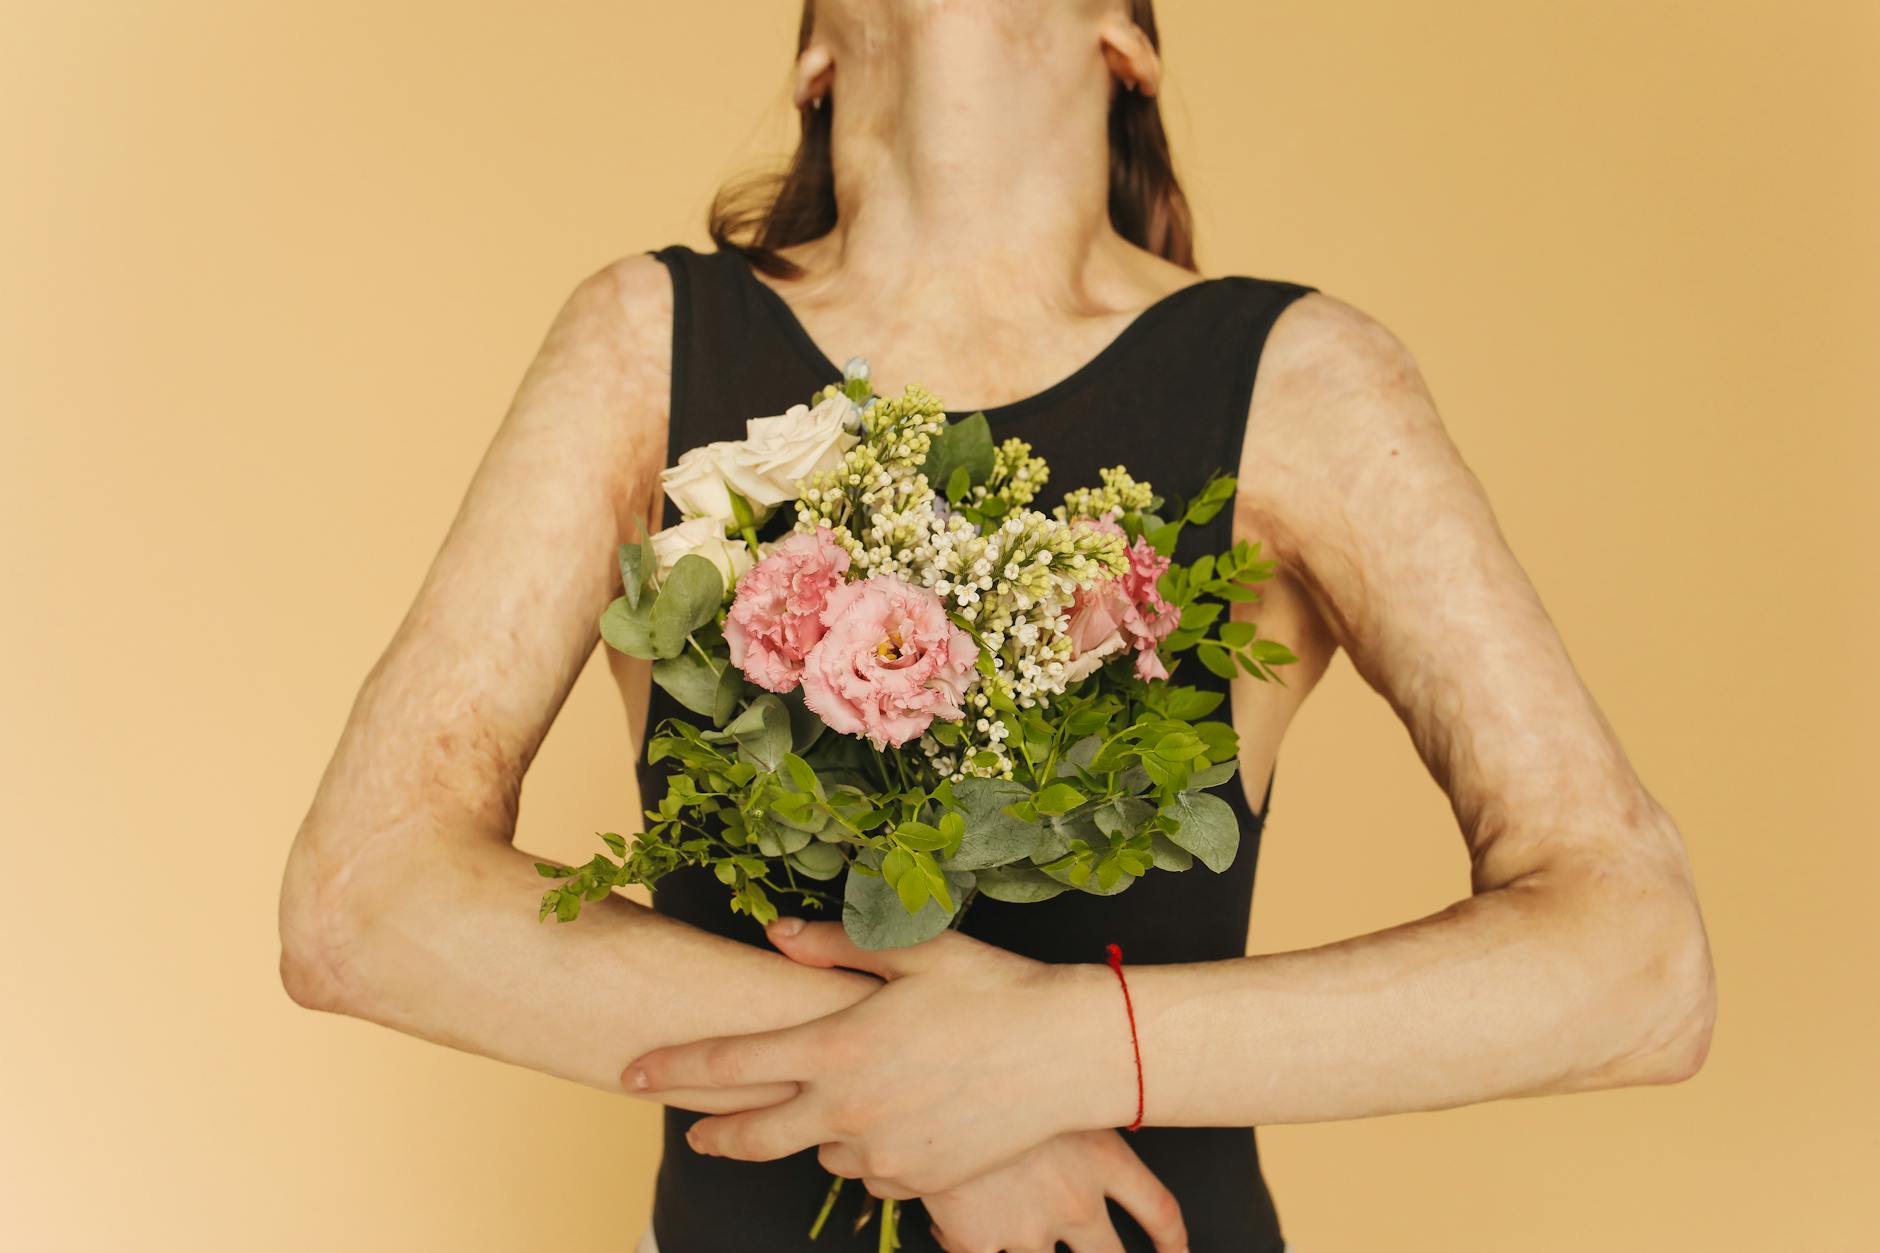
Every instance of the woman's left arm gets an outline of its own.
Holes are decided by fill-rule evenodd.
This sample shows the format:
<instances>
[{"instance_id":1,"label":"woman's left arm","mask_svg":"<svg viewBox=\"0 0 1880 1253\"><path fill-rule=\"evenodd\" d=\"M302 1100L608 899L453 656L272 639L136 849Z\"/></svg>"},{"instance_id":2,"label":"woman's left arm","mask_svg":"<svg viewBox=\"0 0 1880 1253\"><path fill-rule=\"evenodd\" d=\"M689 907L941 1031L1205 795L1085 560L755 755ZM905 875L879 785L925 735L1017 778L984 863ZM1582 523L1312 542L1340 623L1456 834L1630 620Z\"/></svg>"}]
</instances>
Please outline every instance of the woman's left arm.
<instances>
[{"instance_id":1,"label":"woman's left arm","mask_svg":"<svg viewBox=\"0 0 1880 1253\"><path fill-rule=\"evenodd\" d=\"M1262 541L1303 586L1362 676L1398 711L1428 769L1449 795L1471 858L1473 895L1426 919L1307 951L1129 970L1144 1071L1147 1124L1246 1125L1328 1120L1448 1107L1504 1097L1684 1080L1703 1064L1714 1016L1714 974L1679 830L1637 776L1500 530L1484 490L1449 438L1409 351L1381 325L1339 300L1318 293L1296 300L1275 326L1259 371L1237 504L1237 531ZM797 1080L803 1091L778 1106L701 1121L694 1136L701 1150L757 1159L831 1142L864 1173L919 1194L934 1191L1060 1131L1122 1125L1135 1116L1136 1076L1114 975L1102 966L1033 968L961 936L943 936L930 955L911 950L884 972L895 982L852 1008L783 1032L657 1050L627 1072L650 1088ZM815 959L864 965L818 928ZM962 1090L963 1060L1000 1073ZM983 1118L982 1098L998 1102L998 1118Z\"/></svg>"}]
</instances>

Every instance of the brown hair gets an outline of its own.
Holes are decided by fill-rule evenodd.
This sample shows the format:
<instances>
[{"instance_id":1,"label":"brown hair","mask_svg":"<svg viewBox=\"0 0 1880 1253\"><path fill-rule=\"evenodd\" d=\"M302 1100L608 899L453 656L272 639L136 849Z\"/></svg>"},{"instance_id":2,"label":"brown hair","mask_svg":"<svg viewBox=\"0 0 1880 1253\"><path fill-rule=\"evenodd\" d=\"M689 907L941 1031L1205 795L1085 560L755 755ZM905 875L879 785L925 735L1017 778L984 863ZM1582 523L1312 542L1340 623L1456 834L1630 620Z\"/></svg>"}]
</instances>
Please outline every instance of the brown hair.
<instances>
[{"instance_id":1,"label":"brown hair","mask_svg":"<svg viewBox=\"0 0 1880 1253\"><path fill-rule=\"evenodd\" d=\"M832 158L832 125L836 101L831 96L818 108L800 109L801 137L796 151L782 172L757 174L732 181L719 189L708 214L708 231L718 248L742 253L754 267L777 277L797 277L802 270L776 250L821 237L833 229L837 221ZM1110 158L1109 216L1116 231L1131 242L1190 270L1196 269L1191 211L1173 169L1172 157L1156 100L1131 89L1115 93L1109 116ZM1131 18L1156 48L1160 48L1152 0L1129 0ZM805 0L799 27L798 54L807 46L813 27L814 0Z\"/></svg>"}]
</instances>

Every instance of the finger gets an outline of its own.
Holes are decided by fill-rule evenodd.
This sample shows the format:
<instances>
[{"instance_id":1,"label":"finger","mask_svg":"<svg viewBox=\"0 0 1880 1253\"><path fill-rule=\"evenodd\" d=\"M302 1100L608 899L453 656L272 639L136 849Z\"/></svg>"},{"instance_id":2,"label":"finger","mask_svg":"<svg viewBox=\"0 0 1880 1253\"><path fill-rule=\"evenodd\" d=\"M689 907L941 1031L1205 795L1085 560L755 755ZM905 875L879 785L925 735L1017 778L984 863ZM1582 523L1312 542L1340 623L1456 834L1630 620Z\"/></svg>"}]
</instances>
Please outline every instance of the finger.
<instances>
[{"instance_id":1,"label":"finger","mask_svg":"<svg viewBox=\"0 0 1880 1253\"><path fill-rule=\"evenodd\" d=\"M1071 1253L1126 1253L1125 1249L1107 1216L1095 1223L1069 1228L1060 1238L1070 1247Z\"/></svg>"},{"instance_id":2,"label":"finger","mask_svg":"<svg viewBox=\"0 0 1880 1253\"><path fill-rule=\"evenodd\" d=\"M635 1059L622 1072L622 1085L632 1092L653 1093L679 1088L725 1088L798 1081L808 1078L816 1051L808 1047L808 1032L801 1026L739 1036L718 1037L654 1050Z\"/></svg>"},{"instance_id":3,"label":"finger","mask_svg":"<svg viewBox=\"0 0 1880 1253\"><path fill-rule=\"evenodd\" d=\"M941 1229L937 1224L930 1224L930 1232L936 1244L946 1253L958 1253L954 1246L949 1243Z\"/></svg>"},{"instance_id":4,"label":"finger","mask_svg":"<svg viewBox=\"0 0 1880 1253\"><path fill-rule=\"evenodd\" d=\"M872 950L856 946L840 923L828 922L809 923L799 918L783 917L768 925L767 935L778 950L800 964L821 967L839 966L871 973L885 979L900 977L929 965L934 951L918 945Z\"/></svg>"},{"instance_id":5,"label":"finger","mask_svg":"<svg viewBox=\"0 0 1880 1253\"><path fill-rule=\"evenodd\" d=\"M675 1088L647 1094L650 1099L656 1099L661 1105L707 1114L731 1114L777 1105L799 1094L802 1088L797 1083L777 1083L731 1088Z\"/></svg>"},{"instance_id":6,"label":"finger","mask_svg":"<svg viewBox=\"0 0 1880 1253\"><path fill-rule=\"evenodd\" d=\"M865 1177L863 1181L865 1189L872 1195L881 1199L912 1200L917 1194L890 1182L879 1178Z\"/></svg>"},{"instance_id":7,"label":"finger","mask_svg":"<svg viewBox=\"0 0 1880 1253\"><path fill-rule=\"evenodd\" d=\"M1120 1161L1106 1183L1106 1192L1127 1210L1154 1242L1156 1253L1188 1253L1188 1237L1179 1204L1167 1188L1132 1151L1125 1150L1126 1161Z\"/></svg>"},{"instance_id":8,"label":"finger","mask_svg":"<svg viewBox=\"0 0 1880 1253\"><path fill-rule=\"evenodd\" d=\"M696 1121L686 1133L688 1144L700 1154L753 1162L777 1160L817 1145L832 1135L809 1101L800 1098L766 1109L738 1114L710 1117Z\"/></svg>"},{"instance_id":9,"label":"finger","mask_svg":"<svg viewBox=\"0 0 1880 1253\"><path fill-rule=\"evenodd\" d=\"M818 1154L818 1159L823 1168L832 1174L851 1179L859 1179L864 1175L859 1155L847 1145L839 1142L821 1144Z\"/></svg>"}]
</instances>

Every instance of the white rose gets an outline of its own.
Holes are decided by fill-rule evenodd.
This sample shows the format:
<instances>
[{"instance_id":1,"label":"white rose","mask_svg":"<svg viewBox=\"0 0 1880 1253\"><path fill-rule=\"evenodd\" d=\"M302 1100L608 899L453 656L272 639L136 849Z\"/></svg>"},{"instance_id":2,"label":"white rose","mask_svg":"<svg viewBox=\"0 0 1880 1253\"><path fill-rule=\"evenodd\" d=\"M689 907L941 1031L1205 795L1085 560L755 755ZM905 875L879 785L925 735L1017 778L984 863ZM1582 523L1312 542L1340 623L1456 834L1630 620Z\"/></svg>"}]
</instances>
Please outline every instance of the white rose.
<instances>
[{"instance_id":1,"label":"white rose","mask_svg":"<svg viewBox=\"0 0 1880 1253\"><path fill-rule=\"evenodd\" d=\"M855 404L839 391L813 409L803 404L794 405L782 415L749 419L746 439L728 445L719 465L725 481L759 510L796 500L804 478L834 468L859 437L849 429L859 415Z\"/></svg>"},{"instance_id":2,"label":"white rose","mask_svg":"<svg viewBox=\"0 0 1880 1253\"><path fill-rule=\"evenodd\" d=\"M738 444L732 441L720 441L687 450L674 465L660 474L661 487L687 518L730 519L732 512L726 485L725 464Z\"/></svg>"},{"instance_id":3,"label":"white rose","mask_svg":"<svg viewBox=\"0 0 1880 1253\"><path fill-rule=\"evenodd\" d=\"M743 540L727 539L724 520L700 516L652 534L651 539L657 576L663 580L681 557L693 553L708 560L719 570L728 591L753 563L752 554Z\"/></svg>"}]
</instances>

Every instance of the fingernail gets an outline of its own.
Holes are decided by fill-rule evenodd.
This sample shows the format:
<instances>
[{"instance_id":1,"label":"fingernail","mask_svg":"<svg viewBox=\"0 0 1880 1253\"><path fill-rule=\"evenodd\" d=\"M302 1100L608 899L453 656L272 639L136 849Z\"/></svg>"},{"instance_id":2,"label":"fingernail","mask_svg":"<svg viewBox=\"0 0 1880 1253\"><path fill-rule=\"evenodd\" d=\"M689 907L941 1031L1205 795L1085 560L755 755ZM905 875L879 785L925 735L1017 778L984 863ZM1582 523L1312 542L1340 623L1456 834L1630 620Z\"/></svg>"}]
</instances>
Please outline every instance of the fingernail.
<instances>
[{"instance_id":1,"label":"fingernail","mask_svg":"<svg viewBox=\"0 0 1880 1253\"><path fill-rule=\"evenodd\" d=\"M643 1068L634 1067L629 1070L627 1076L627 1086L634 1090L644 1091L649 1087L650 1081L648 1074Z\"/></svg>"},{"instance_id":2,"label":"fingernail","mask_svg":"<svg viewBox=\"0 0 1880 1253\"><path fill-rule=\"evenodd\" d=\"M805 925L805 920L798 917L781 917L771 924L769 930L772 935L788 938L796 935L801 932Z\"/></svg>"}]
</instances>

